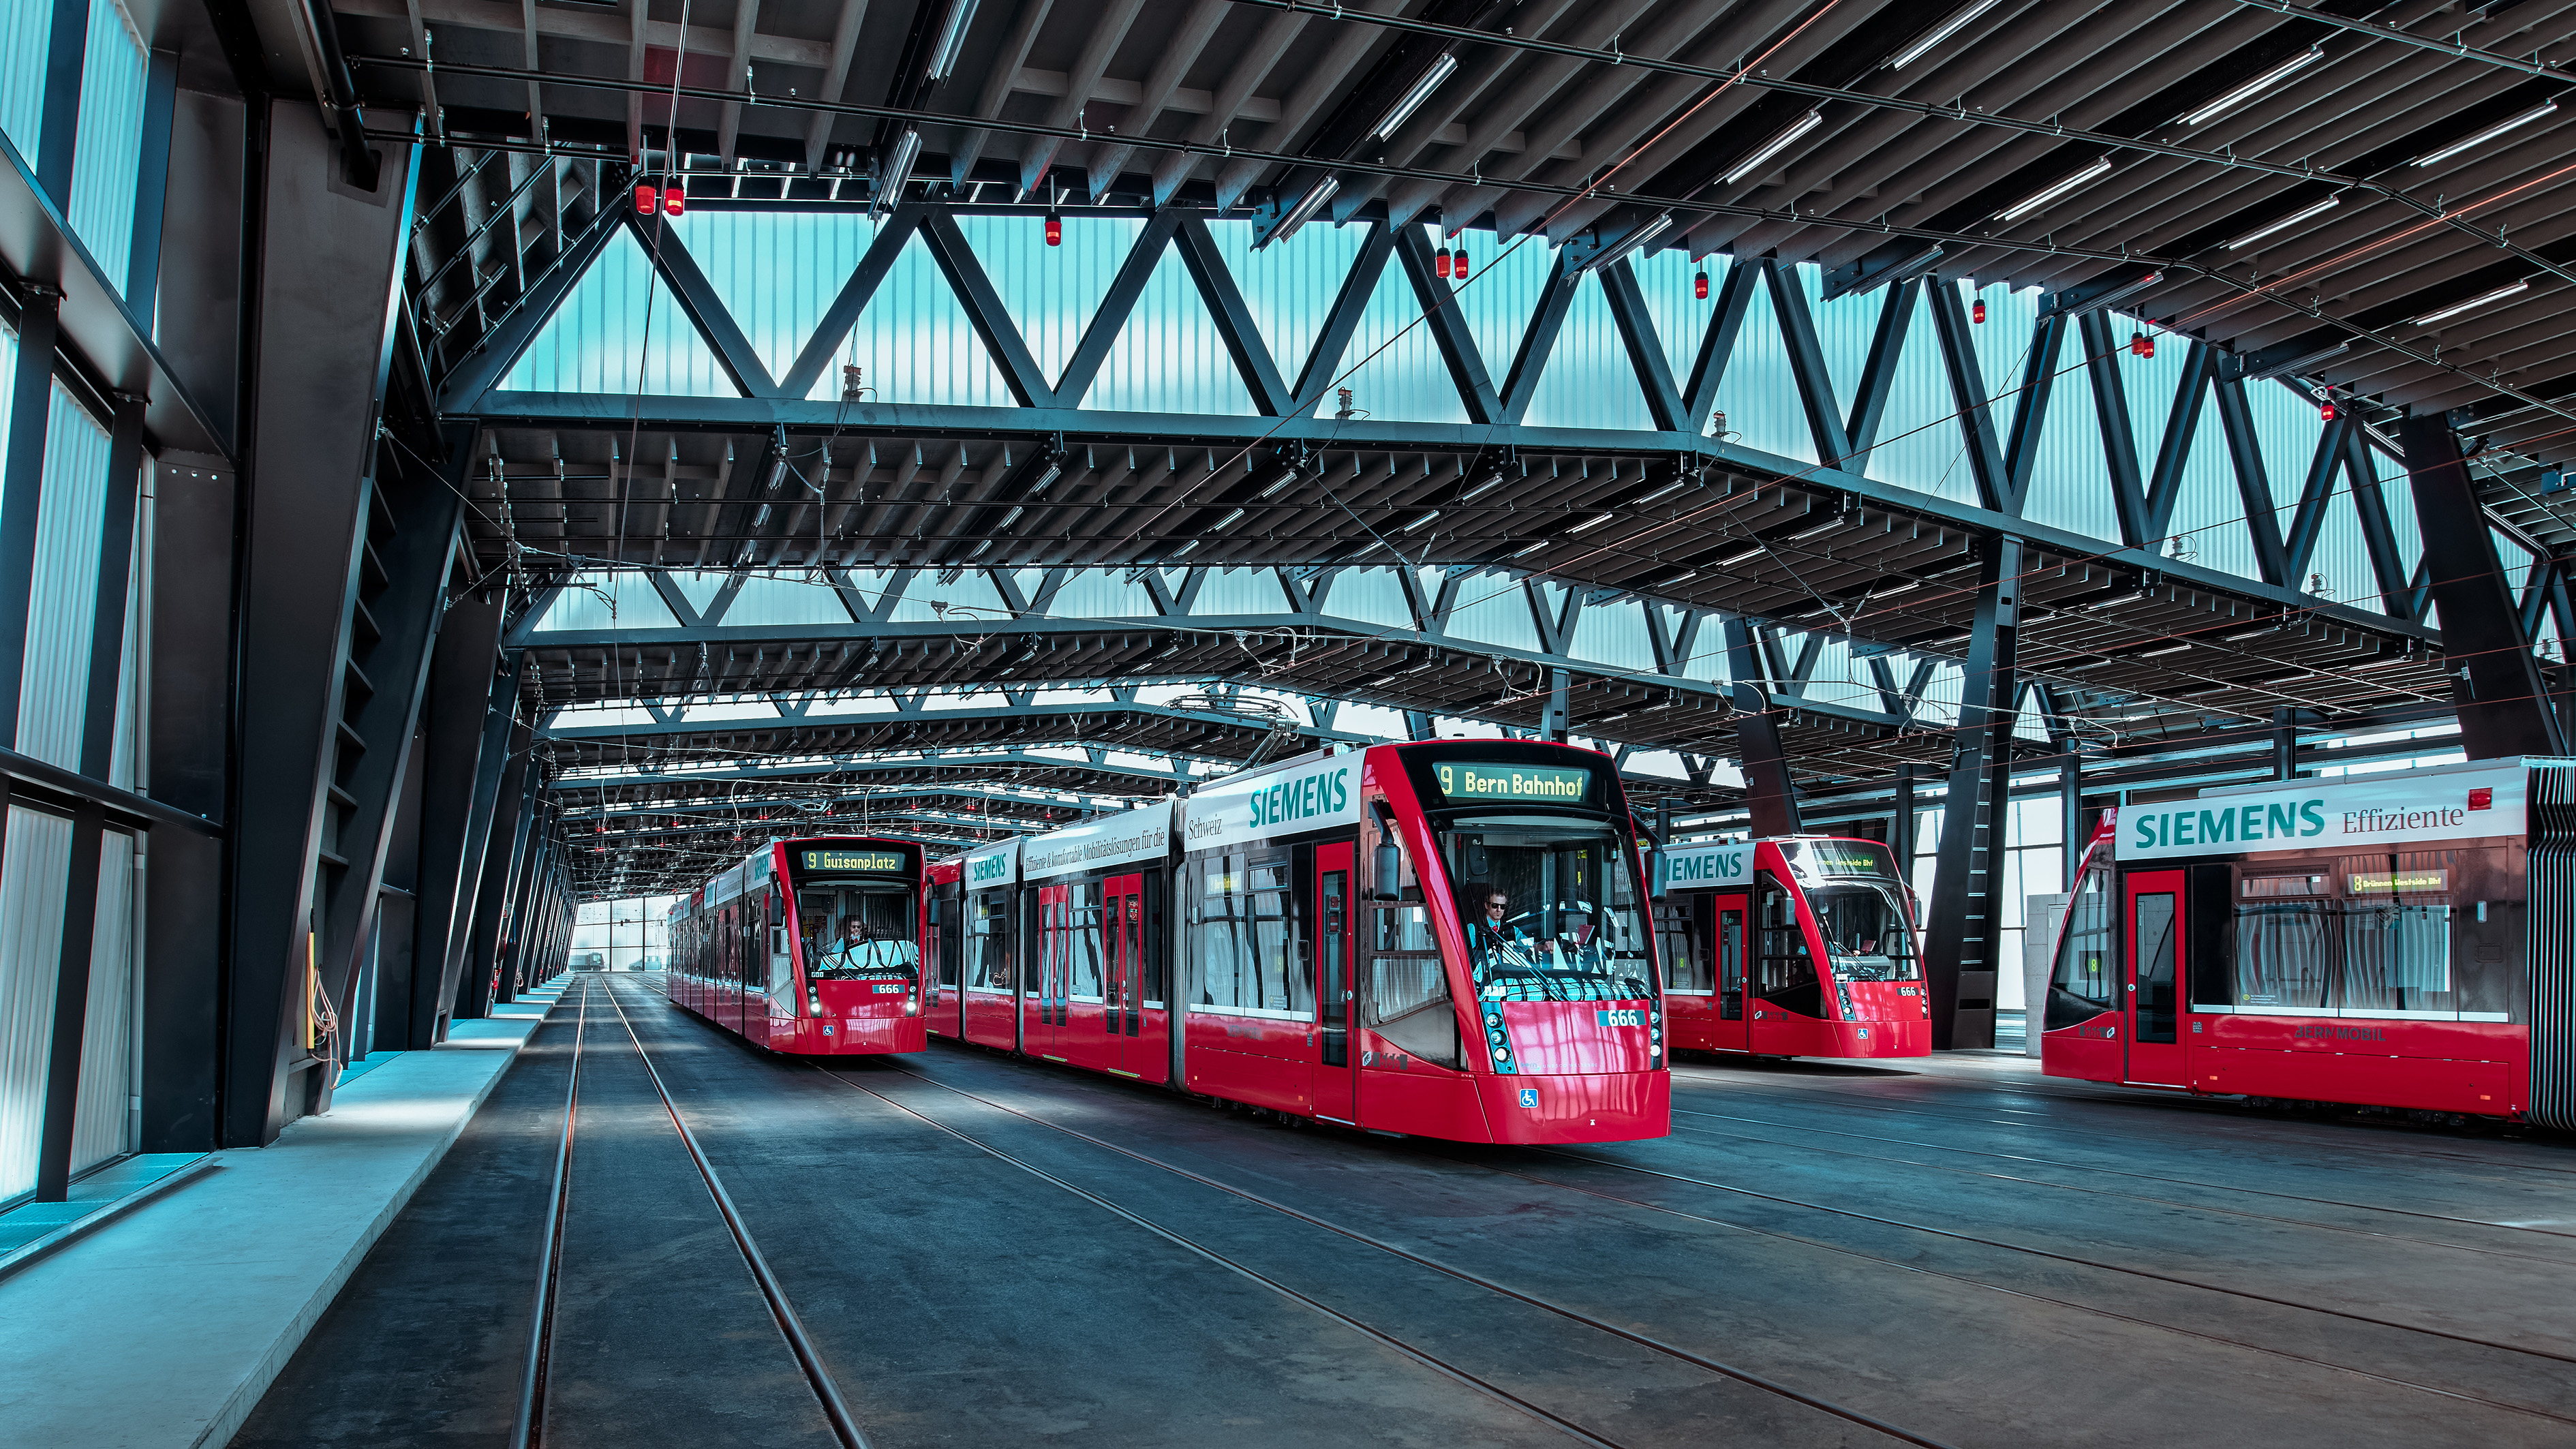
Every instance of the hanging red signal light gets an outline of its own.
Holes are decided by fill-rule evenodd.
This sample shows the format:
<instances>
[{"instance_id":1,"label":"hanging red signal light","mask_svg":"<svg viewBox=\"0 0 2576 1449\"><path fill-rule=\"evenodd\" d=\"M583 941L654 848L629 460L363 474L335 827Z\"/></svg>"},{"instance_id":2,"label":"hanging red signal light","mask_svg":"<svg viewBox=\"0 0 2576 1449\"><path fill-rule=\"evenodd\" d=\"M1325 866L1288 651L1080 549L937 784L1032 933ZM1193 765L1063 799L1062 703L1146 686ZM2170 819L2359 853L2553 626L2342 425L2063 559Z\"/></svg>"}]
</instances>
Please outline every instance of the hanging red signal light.
<instances>
[{"instance_id":1,"label":"hanging red signal light","mask_svg":"<svg viewBox=\"0 0 2576 1449\"><path fill-rule=\"evenodd\" d=\"M1971 323L1982 324L1987 320L1987 304L1981 299L1973 303L1971 311Z\"/></svg>"},{"instance_id":2,"label":"hanging red signal light","mask_svg":"<svg viewBox=\"0 0 2576 1449\"><path fill-rule=\"evenodd\" d=\"M2152 359L2155 354L2154 340L2142 332L2133 334L2129 348L2133 355L2145 359Z\"/></svg>"},{"instance_id":3,"label":"hanging red signal light","mask_svg":"<svg viewBox=\"0 0 2576 1449\"><path fill-rule=\"evenodd\" d=\"M2321 404L2320 411L2321 420L2328 422L2334 421L2337 415L2335 406L2330 400Z\"/></svg>"},{"instance_id":4,"label":"hanging red signal light","mask_svg":"<svg viewBox=\"0 0 2576 1449\"><path fill-rule=\"evenodd\" d=\"M1693 286L1695 299L1706 300L1709 295L1709 278L1703 269L1695 274Z\"/></svg>"},{"instance_id":5,"label":"hanging red signal light","mask_svg":"<svg viewBox=\"0 0 2576 1449\"><path fill-rule=\"evenodd\" d=\"M1045 218L1044 230L1045 244L1051 247L1060 246L1062 241L1062 222L1059 216L1051 214Z\"/></svg>"},{"instance_id":6,"label":"hanging red signal light","mask_svg":"<svg viewBox=\"0 0 2576 1449\"><path fill-rule=\"evenodd\" d=\"M1435 275L1446 280L1451 275L1452 253L1448 247L1444 246L1436 251L1434 259Z\"/></svg>"},{"instance_id":7,"label":"hanging red signal light","mask_svg":"<svg viewBox=\"0 0 2576 1449\"><path fill-rule=\"evenodd\" d=\"M659 203L659 195L655 187L648 184L637 186L634 190L634 204L638 215L650 216L657 210Z\"/></svg>"},{"instance_id":8,"label":"hanging red signal light","mask_svg":"<svg viewBox=\"0 0 2576 1449\"><path fill-rule=\"evenodd\" d=\"M663 190L662 197L664 209L671 216L682 216L685 212L685 193L683 188L675 186Z\"/></svg>"},{"instance_id":9,"label":"hanging red signal light","mask_svg":"<svg viewBox=\"0 0 2576 1449\"><path fill-rule=\"evenodd\" d=\"M1462 281L1467 278L1469 271L1469 261L1468 256L1463 247L1455 252L1452 258L1452 266L1451 275L1453 280Z\"/></svg>"}]
</instances>

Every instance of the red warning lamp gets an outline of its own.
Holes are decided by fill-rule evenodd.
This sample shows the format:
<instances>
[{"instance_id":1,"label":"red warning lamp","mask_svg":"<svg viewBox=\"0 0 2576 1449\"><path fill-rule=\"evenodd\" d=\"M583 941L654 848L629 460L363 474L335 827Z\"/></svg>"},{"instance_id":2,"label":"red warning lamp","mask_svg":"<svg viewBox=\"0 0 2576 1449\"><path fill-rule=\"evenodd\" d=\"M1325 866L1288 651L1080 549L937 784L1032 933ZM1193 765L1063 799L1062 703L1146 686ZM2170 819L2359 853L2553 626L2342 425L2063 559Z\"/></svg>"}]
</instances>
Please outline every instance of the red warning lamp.
<instances>
[{"instance_id":1,"label":"red warning lamp","mask_svg":"<svg viewBox=\"0 0 2576 1449\"><path fill-rule=\"evenodd\" d=\"M682 187L676 186L664 189L662 196L664 210L670 215L676 217L685 214L685 193Z\"/></svg>"},{"instance_id":2,"label":"red warning lamp","mask_svg":"<svg viewBox=\"0 0 2576 1449\"><path fill-rule=\"evenodd\" d=\"M1704 300L1709 297L1709 278L1703 269L1695 274L1693 286L1695 299Z\"/></svg>"},{"instance_id":3,"label":"red warning lamp","mask_svg":"<svg viewBox=\"0 0 2576 1449\"><path fill-rule=\"evenodd\" d=\"M2134 333L2128 348L2134 356L2145 359L2152 359L2155 354L2154 340L2142 332Z\"/></svg>"},{"instance_id":4,"label":"red warning lamp","mask_svg":"<svg viewBox=\"0 0 2576 1449\"><path fill-rule=\"evenodd\" d=\"M2322 403L2320 407L2321 420L2328 422L2334 421L2337 415L2335 405L2329 400Z\"/></svg>"},{"instance_id":5,"label":"red warning lamp","mask_svg":"<svg viewBox=\"0 0 2576 1449\"><path fill-rule=\"evenodd\" d=\"M657 209L659 204L659 195L655 187L648 184L634 187L634 204L637 214L650 217Z\"/></svg>"},{"instance_id":6,"label":"red warning lamp","mask_svg":"<svg viewBox=\"0 0 2576 1449\"><path fill-rule=\"evenodd\" d=\"M1980 298L1972 304L1971 315L1971 323L1982 324L1987 320L1987 304Z\"/></svg>"},{"instance_id":7,"label":"red warning lamp","mask_svg":"<svg viewBox=\"0 0 2576 1449\"><path fill-rule=\"evenodd\" d=\"M1062 222L1059 216L1051 214L1045 218L1044 235L1046 245L1053 247L1060 246L1062 242Z\"/></svg>"},{"instance_id":8,"label":"red warning lamp","mask_svg":"<svg viewBox=\"0 0 2576 1449\"><path fill-rule=\"evenodd\" d=\"M1446 280L1451 276L1453 251L1444 245L1435 252L1434 263L1435 275Z\"/></svg>"},{"instance_id":9,"label":"red warning lamp","mask_svg":"<svg viewBox=\"0 0 2576 1449\"><path fill-rule=\"evenodd\" d=\"M1452 256L1451 275L1453 280L1464 281L1469 275L1469 258L1462 246Z\"/></svg>"}]
</instances>

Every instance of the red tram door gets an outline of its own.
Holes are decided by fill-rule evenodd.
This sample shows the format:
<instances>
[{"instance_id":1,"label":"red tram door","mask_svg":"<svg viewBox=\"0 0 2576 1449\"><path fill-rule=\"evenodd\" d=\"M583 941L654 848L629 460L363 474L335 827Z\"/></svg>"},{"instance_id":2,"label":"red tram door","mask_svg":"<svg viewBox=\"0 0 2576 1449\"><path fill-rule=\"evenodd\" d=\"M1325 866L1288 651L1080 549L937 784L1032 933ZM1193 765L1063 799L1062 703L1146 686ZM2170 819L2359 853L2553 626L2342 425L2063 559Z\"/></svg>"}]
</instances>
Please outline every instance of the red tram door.
<instances>
[{"instance_id":1,"label":"red tram door","mask_svg":"<svg viewBox=\"0 0 2576 1449\"><path fill-rule=\"evenodd\" d=\"M1746 944L1747 896L1721 895L1714 898L1710 949L1715 978L1715 1019L1709 1023L1710 1050L1743 1051L1750 1050Z\"/></svg>"},{"instance_id":2,"label":"red tram door","mask_svg":"<svg viewBox=\"0 0 2576 1449\"><path fill-rule=\"evenodd\" d=\"M1110 878L1104 884L1103 929L1106 964L1104 1034L1107 1038L1105 1060L1109 1068L1133 1075L1160 1078L1143 1037L1144 1007L1148 986L1143 934L1143 880L1141 874Z\"/></svg>"},{"instance_id":3,"label":"red tram door","mask_svg":"<svg viewBox=\"0 0 2576 1449\"><path fill-rule=\"evenodd\" d=\"M2126 876L2126 908L2129 945L2125 987L2127 1026L2126 1080L2133 1083L2169 1086L2188 1085L2180 1032L2179 968L2184 936L2183 897L2184 871L2137 872Z\"/></svg>"},{"instance_id":4,"label":"red tram door","mask_svg":"<svg viewBox=\"0 0 2576 1449\"><path fill-rule=\"evenodd\" d=\"M1357 1074L1350 1053L1352 990L1351 965L1355 952L1350 896L1354 846L1344 843L1317 847L1316 959L1317 1055L1314 1074L1313 1111L1319 1116L1345 1123L1355 1123Z\"/></svg>"}]
</instances>

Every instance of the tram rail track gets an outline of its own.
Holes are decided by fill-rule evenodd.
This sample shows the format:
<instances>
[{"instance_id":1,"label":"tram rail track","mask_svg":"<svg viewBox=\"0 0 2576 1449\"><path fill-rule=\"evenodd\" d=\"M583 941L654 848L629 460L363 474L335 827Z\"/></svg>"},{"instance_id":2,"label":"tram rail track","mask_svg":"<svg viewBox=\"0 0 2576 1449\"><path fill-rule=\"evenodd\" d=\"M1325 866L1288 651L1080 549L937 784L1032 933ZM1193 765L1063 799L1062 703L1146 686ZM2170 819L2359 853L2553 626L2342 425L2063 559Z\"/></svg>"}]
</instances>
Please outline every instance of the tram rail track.
<instances>
[{"instance_id":1,"label":"tram rail track","mask_svg":"<svg viewBox=\"0 0 2576 1449\"><path fill-rule=\"evenodd\" d=\"M1740 1090L1749 1089L1858 1106L1869 1110L1996 1126L2029 1126L2038 1124L1966 1116L1965 1111L2018 1110L1988 1106L1949 1111L1927 1110L1927 1104L1893 1104L1850 1091L1800 1086L1784 1082L1675 1069L1676 1080ZM2127 1109L2150 1107L2194 1112L2196 1128L2207 1125L2239 1145L2293 1148L2307 1145L2276 1136L2263 1136L2219 1120L2223 1106L2178 1096L2152 1096L2142 1093L2133 1098L2046 1090L2026 1083L2012 1083L2008 1089L2075 1105ZM2336 1143L2337 1152L2361 1152L2380 1157L2414 1159L2504 1171L2576 1177L2576 1166L2514 1161L2480 1155L2388 1146L2381 1142ZM2094 1132L2095 1137L2168 1146L2195 1140L2187 1134L2157 1135L2134 1132Z\"/></svg>"},{"instance_id":2,"label":"tram rail track","mask_svg":"<svg viewBox=\"0 0 2576 1449\"><path fill-rule=\"evenodd\" d=\"M1815 1238L1677 1208L1442 1153L1441 1159L1519 1180L1778 1241L2140 1328L2307 1366L2508 1414L2576 1427L2576 1416L2379 1372L2370 1369L1907 1262ZM2576 1363L2568 1356L2231 1289L1880 1216L1792 1199L1554 1148L1529 1149L1595 1166L1684 1182L1800 1208L1846 1216L2080 1266L2150 1278L2187 1289L2231 1294L2297 1311L2322 1313L2399 1332L2423 1334L2491 1350ZM1715 1362L1549 1303L1475 1274L1414 1253L1231 1184L997 1102L978 1093L899 1067L906 1075L1031 1123L1223 1192L1432 1269L1709 1368ZM1928 1441L1865 1416L1857 1421L1921 1444ZM1789 1396L1816 1407L1822 1402L1791 1389Z\"/></svg>"},{"instance_id":3,"label":"tram rail track","mask_svg":"<svg viewBox=\"0 0 2576 1449\"><path fill-rule=\"evenodd\" d=\"M692 1163L718 1211L834 1435L845 1449L872 1448L717 1172L686 1121L620 1001L613 983L597 982L586 971L577 976L582 992L575 1015L572 1069L567 1079L563 1122L550 1190L537 1286L532 1306L530 1341L509 1443L511 1449L543 1449L555 1320L563 1274L564 1226L571 1210L571 1175L580 1105L580 1074L593 986L606 996Z\"/></svg>"},{"instance_id":4,"label":"tram rail track","mask_svg":"<svg viewBox=\"0 0 2576 1449\"><path fill-rule=\"evenodd\" d=\"M1745 1385L1922 1449L1950 1449L1945 1443L1736 1365L1731 1365L1388 1242L1237 1186L1033 1115L907 1068L895 1067L901 1074L1010 1116L1194 1182L1405 1261ZM1121 1208L897 1100L818 1064L816 1069L842 1085L872 1097L1120 1215L1264 1283L1272 1282L1255 1271ZM1498 1395L1593 1442L1608 1442L1545 1409L1532 1406L1505 1390L1493 1389ZM1285 1292L1385 1342L1388 1336L1283 1286Z\"/></svg>"},{"instance_id":5,"label":"tram rail track","mask_svg":"<svg viewBox=\"0 0 2576 1449\"><path fill-rule=\"evenodd\" d=\"M1790 1133L1819 1135L2126 1178L2459 1225L2574 1239L2576 1234L2540 1227L2276 1191L1998 1151L1841 1131L1823 1127L1675 1108L1676 1114L1756 1125ZM2010 1174L1989 1172L1884 1155L1842 1151L1778 1138L1697 1129L1697 1133L1794 1150L1901 1164L1926 1169L2179 1208L2540 1263L2561 1268L2576 1268L2576 1259L2555 1258L2231 1208L2177 1201Z\"/></svg>"}]
</instances>

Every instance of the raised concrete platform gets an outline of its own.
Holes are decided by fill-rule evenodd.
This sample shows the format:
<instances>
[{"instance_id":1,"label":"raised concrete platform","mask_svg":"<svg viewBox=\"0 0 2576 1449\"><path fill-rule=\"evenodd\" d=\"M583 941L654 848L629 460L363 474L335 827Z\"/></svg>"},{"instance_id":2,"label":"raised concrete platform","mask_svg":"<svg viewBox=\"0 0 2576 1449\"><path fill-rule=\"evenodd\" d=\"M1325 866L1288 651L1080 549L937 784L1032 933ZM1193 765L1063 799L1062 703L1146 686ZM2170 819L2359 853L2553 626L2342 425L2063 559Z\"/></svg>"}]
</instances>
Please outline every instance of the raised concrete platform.
<instances>
[{"instance_id":1,"label":"raised concrete platform","mask_svg":"<svg viewBox=\"0 0 2576 1449\"><path fill-rule=\"evenodd\" d=\"M0 1441L15 1446L173 1449L227 1443L344 1283L491 1091L557 993L547 989L506 1007L506 1017L456 1023L450 1041L433 1050L402 1053L340 1087L330 1113L291 1124L271 1147L213 1153L211 1169L0 1283Z\"/></svg>"}]
</instances>

